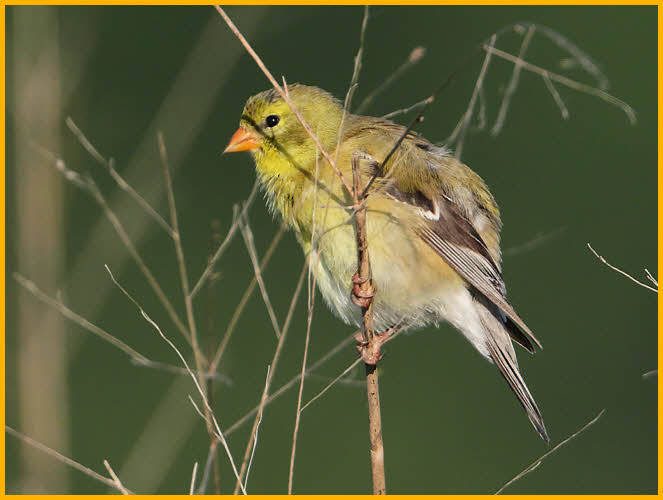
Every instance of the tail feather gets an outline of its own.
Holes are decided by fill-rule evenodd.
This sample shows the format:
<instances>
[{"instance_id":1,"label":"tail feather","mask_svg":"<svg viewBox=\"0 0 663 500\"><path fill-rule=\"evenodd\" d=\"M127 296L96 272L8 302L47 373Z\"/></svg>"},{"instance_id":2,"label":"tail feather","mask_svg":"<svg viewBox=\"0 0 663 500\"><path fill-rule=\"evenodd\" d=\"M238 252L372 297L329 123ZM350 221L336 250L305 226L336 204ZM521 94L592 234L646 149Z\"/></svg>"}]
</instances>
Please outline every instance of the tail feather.
<instances>
[{"instance_id":1,"label":"tail feather","mask_svg":"<svg viewBox=\"0 0 663 500\"><path fill-rule=\"evenodd\" d=\"M492 312L486 305L480 304L482 322L486 330L486 346L493 361L510 387L520 403L527 413L529 419L539 434L546 442L550 442L540 411L519 370L515 352L506 326L499 316L499 311Z\"/></svg>"}]
</instances>

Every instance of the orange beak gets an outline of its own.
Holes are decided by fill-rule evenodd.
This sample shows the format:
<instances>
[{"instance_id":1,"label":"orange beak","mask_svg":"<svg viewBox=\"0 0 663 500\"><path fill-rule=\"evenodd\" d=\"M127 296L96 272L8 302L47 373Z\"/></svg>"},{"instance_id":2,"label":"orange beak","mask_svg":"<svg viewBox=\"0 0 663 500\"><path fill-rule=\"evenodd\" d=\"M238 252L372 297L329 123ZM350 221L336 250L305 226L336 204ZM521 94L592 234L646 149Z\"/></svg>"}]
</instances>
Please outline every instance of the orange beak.
<instances>
[{"instance_id":1,"label":"orange beak","mask_svg":"<svg viewBox=\"0 0 663 500\"><path fill-rule=\"evenodd\" d=\"M241 127L240 127L231 138L229 143L223 153L249 151L261 147L255 135Z\"/></svg>"}]
</instances>

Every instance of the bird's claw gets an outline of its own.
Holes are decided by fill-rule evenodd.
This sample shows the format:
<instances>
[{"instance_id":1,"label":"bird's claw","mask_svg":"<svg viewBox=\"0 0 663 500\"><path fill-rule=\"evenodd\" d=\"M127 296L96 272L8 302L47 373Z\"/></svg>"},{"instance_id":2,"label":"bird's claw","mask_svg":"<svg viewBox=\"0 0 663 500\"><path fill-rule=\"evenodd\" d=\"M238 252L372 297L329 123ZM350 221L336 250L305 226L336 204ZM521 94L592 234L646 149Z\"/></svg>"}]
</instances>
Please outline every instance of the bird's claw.
<instances>
[{"instance_id":1,"label":"bird's claw","mask_svg":"<svg viewBox=\"0 0 663 500\"><path fill-rule=\"evenodd\" d=\"M375 290L369 280L360 278L357 272L352 276L353 287L351 297L353 303L363 308L369 307L375 294ZM366 282L369 282L367 287Z\"/></svg>"},{"instance_id":2,"label":"bird's claw","mask_svg":"<svg viewBox=\"0 0 663 500\"><path fill-rule=\"evenodd\" d=\"M374 334L372 342L368 342L364 340L363 333L359 332L354 335L355 340L357 340L357 344L356 348L365 364L372 365L377 365L378 362L383 359L385 353L381 353L381 347L390 337L394 329L391 328L383 332Z\"/></svg>"}]
</instances>

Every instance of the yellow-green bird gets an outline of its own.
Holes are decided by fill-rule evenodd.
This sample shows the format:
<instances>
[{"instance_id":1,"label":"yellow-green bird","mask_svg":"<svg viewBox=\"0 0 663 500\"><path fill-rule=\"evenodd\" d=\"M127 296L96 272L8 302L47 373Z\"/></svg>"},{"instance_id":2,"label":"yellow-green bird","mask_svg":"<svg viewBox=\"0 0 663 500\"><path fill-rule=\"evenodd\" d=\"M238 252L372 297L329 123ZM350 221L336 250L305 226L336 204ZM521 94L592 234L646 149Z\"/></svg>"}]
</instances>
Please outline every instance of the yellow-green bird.
<instances>
[{"instance_id":1,"label":"yellow-green bird","mask_svg":"<svg viewBox=\"0 0 663 500\"><path fill-rule=\"evenodd\" d=\"M506 289L501 275L500 220L499 208L483 180L468 167L455 159L448 149L434 145L416 133L410 131L386 164L381 165L407 128L384 119L345 113L343 105L328 92L315 87L296 84L287 86L290 99L346 179L352 179L352 156L360 157L363 186L381 169L366 198L367 238L373 282L377 290L373 303L376 331L387 331L393 327L412 328L447 321L457 328L481 354L497 366L543 439L549 441L541 414L520 373L512 340L534 353L533 343L540 344L506 299ZM332 310L347 324L361 325L361 310L352 300L352 279L357 269L357 251L351 196L292 110L276 90L271 89L251 97L245 105L237 131L224 152L251 151L270 208L282 216L309 257L319 289Z\"/></svg>"}]
</instances>

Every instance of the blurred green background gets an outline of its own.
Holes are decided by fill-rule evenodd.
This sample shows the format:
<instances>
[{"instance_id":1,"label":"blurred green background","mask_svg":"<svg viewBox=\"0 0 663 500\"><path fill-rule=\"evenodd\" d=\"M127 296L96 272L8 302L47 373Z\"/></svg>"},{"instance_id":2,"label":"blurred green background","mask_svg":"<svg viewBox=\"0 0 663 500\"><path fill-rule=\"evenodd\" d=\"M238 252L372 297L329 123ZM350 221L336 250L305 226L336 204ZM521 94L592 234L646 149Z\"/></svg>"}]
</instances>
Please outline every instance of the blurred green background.
<instances>
[{"instance_id":1,"label":"blurred green background","mask_svg":"<svg viewBox=\"0 0 663 500\"><path fill-rule=\"evenodd\" d=\"M190 359L191 352L93 199L64 179L35 145L57 154L71 169L92 174L182 318L185 314L172 241L82 148L64 124L69 115L105 157L114 157L117 171L165 217L168 211L155 133L163 131L172 167L185 255L192 281L198 278L215 244L214 232L224 235L232 220L232 206L246 198L256 177L249 155L219 156L236 127L245 98L268 87L268 82L212 7L6 7L7 192L6 423L103 474L107 458L128 488L141 493L186 493L194 461L204 464L210 443L203 423L186 399L196 391L187 377L132 365L127 355L64 318L20 288L10 275L18 270L45 291L151 359L177 365L179 360L108 278L104 263ZM386 79L417 45L427 47L426 57L375 100L366 113L381 115L421 100L464 61L475 45L506 25L527 20L557 29L593 57L611 81L610 93L627 101L638 112L638 123L632 127L622 111L600 100L557 85L571 116L565 122L541 77L524 71L500 136L490 134L513 65L494 58L485 81L486 129L478 130L475 118L464 145L463 159L488 182L503 212L504 273L511 301L546 347L533 358L519 349L521 367L541 409L554 445L606 408L598 424L548 458L540 468L505 491L512 493L656 493L657 484L657 375L642 377L657 366L656 296L603 266L586 248L587 241L612 263L641 278L646 267L657 277L657 58L656 7L376 7L372 8L356 104ZM492 493L547 450L495 369L448 325L404 335L387 347L381 378L387 485L389 493ZM226 9L276 76L323 87L342 98L350 80L363 12L361 7L234 7ZM295 493L366 493L370 491L367 407L361 369L302 413L294 481ZM239 322L219 370L233 382L214 384L214 408L222 427L227 428L258 403L276 342L262 298L256 291ZM265 409L248 486L249 493L285 493L298 391L294 387ZM254 272L239 234L216 267L219 279L194 302L204 350L213 351ZM104 493L109 488L6 436L6 493ZM435 142L448 137L468 104L483 56L478 56L453 81L430 109L419 131ZM263 276L282 325L304 258L290 232L282 240ZM306 326L306 298L300 299L272 387L272 392L300 372ZM314 314L309 362L316 361L352 331L332 316L319 296ZM591 84L594 78L567 64L569 55L540 34L534 34L526 60ZM356 358L350 345L305 380L305 402ZM249 214L260 257L278 229L259 197ZM229 435L230 450L241 463L251 423ZM220 452L220 487L227 494L234 486L231 468ZM497 47L516 54L523 36L509 31L498 40Z\"/></svg>"}]
</instances>

